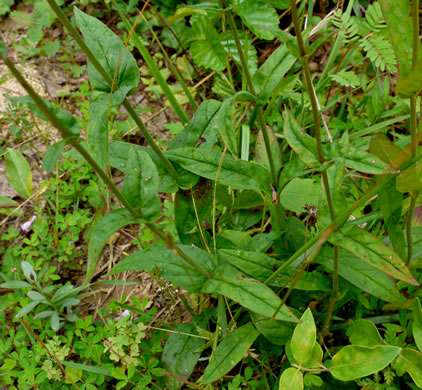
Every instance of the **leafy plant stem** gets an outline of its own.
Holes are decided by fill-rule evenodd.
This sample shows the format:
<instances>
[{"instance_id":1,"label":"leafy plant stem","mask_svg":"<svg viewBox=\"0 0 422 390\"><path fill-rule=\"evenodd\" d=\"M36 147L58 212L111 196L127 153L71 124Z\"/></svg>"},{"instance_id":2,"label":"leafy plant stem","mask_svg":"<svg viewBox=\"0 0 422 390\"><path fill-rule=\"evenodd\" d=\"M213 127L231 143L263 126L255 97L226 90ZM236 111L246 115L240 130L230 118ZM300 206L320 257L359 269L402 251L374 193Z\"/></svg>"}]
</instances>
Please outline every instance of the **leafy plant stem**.
<instances>
[{"instance_id":1,"label":"leafy plant stem","mask_svg":"<svg viewBox=\"0 0 422 390\"><path fill-rule=\"evenodd\" d=\"M70 22L69 20L63 13L54 0L47 0L48 3L53 11L71 35L92 64L110 86L112 85L112 80L87 46L79 34ZM175 169L151 136L140 118L128 100L125 97L123 104L126 109L140 130L145 139L165 166L171 176L177 179L178 175Z\"/></svg>"},{"instance_id":2,"label":"leafy plant stem","mask_svg":"<svg viewBox=\"0 0 422 390\"><path fill-rule=\"evenodd\" d=\"M92 157L88 151L80 144L78 139L64 126L48 108L40 97L27 82L9 59L3 57L0 52L0 57L11 72L44 114L51 123L55 127L59 130L63 138L67 139L69 144L73 146L77 150L109 188L123 206L135 217L141 219L142 215L129 203L114 183ZM187 263L203 275L210 278L211 276L205 269L200 266L175 244L173 238L160 230L154 225L146 222L146 226L165 242L168 248L184 259ZM89 282L86 279L85 283Z\"/></svg>"},{"instance_id":3,"label":"leafy plant stem","mask_svg":"<svg viewBox=\"0 0 422 390\"><path fill-rule=\"evenodd\" d=\"M413 192L411 195L411 201L407 217L406 236L407 234L407 259L406 264L409 265L412 259L414 246L413 239L413 218L418 196L418 192ZM418 58L419 30L419 0L412 0L412 12L413 34L412 64L412 69L415 69ZM412 158L416 158L417 148L417 124L416 101L416 96L410 96L410 120L411 142L411 154Z\"/></svg>"},{"instance_id":4,"label":"leafy plant stem","mask_svg":"<svg viewBox=\"0 0 422 390\"><path fill-rule=\"evenodd\" d=\"M296 3L296 0L291 0L291 9L293 24L299 49L299 53L302 67L305 76L305 80L310 98L311 102L314 124L315 134L318 156L320 162L322 165L325 161L322 147L321 136L321 124L317 98L312 81L310 68L307 59L305 44L302 36ZM333 202L329 185L328 176L325 169L321 173L330 216L333 222L335 219L335 215ZM338 288L338 250L335 250L334 262L332 299L336 299ZM326 325L330 323L332 312L327 314L326 321ZM325 325L323 331L328 331L328 326L326 330Z\"/></svg>"},{"instance_id":5,"label":"leafy plant stem","mask_svg":"<svg viewBox=\"0 0 422 390\"><path fill-rule=\"evenodd\" d=\"M259 124L263 135L265 147L267 155L274 187L278 193L278 178L271 150L270 138L265 121L264 112L261 105L257 105L257 111ZM237 30L234 19L231 13L229 11L227 15L228 20L239 55L243 72L250 92L256 97L256 92L253 83L251 75L249 71L247 63ZM278 201L276 201L277 216L278 222L278 226L285 227L285 219L282 208ZM224 0L220 0L223 8L227 8Z\"/></svg>"}]
</instances>

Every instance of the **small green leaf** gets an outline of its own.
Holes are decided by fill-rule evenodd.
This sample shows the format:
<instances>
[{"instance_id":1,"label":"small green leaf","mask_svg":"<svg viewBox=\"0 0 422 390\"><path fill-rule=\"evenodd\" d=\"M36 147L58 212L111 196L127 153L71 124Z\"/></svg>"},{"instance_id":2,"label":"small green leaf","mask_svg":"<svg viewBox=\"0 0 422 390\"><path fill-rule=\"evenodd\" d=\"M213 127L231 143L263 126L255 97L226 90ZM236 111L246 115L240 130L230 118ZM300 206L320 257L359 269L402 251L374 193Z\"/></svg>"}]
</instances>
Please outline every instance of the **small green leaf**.
<instances>
[{"instance_id":1,"label":"small green leaf","mask_svg":"<svg viewBox=\"0 0 422 390\"><path fill-rule=\"evenodd\" d=\"M128 211L125 209L119 209L111 211L103 217L101 221L94 227L88 245L88 252L87 269L85 277L85 282L87 284L95 271L96 265L102 249L106 243L110 236L126 225L140 223L141 221L129 215Z\"/></svg>"},{"instance_id":2,"label":"small green leaf","mask_svg":"<svg viewBox=\"0 0 422 390\"><path fill-rule=\"evenodd\" d=\"M252 312L250 314L254 325L259 332L268 340L272 343L281 346L286 344L290 340L294 330L294 325L291 323L270 319L267 318Z\"/></svg>"},{"instance_id":3,"label":"small green leaf","mask_svg":"<svg viewBox=\"0 0 422 390\"><path fill-rule=\"evenodd\" d=\"M259 334L258 330L255 330L251 323L249 323L237 329L228 335L217 347L208 366L205 370L203 379L203 383L206 384L212 383L221 378L231 370L245 355Z\"/></svg>"},{"instance_id":4,"label":"small green leaf","mask_svg":"<svg viewBox=\"0 0 422 390\"><path fill-rule=\"evenodd\" d=\"M282 305L280 310L278 310L283 301L266 285L254 279L245 276L230 265L224 265L217 268L213 274L213 278L206 281L202 289L203 293L214 293L221 294L237 302L248 309L254 312L262 315L266 317L273 317L276 311L275 319L283 321L294 322L299 322L286 305Z\"/></svg>"},{"instance_id":5,"label":"small green leaf","mask_svg":"<svg viewBox=\"0 0 422 390\"><path fill-rule=\"evenodd\" d=\"M205 340L201 338L195 337L196 333L194 324L179 324L170 336L165 345L162 354L162 358L163 368L182 379L187 380L190 376L200 356L200 352L198 352L205 342ZM165 381L169 390L176 390L182 388L182 383L181 382L169 377L165 377Z\"/></svg>"},{"instance_id":6,"label":"small green leaf","mask_svg":"<svg viewBox=\"0 0 422 390\"><path fill-rule=\"evenodd\" d=\"M45 300L45 296L35 291L29 291L27 294L27 296L33 300L37 300L41 301Z\"/></svg>"},{"instance_id":7,"label":"small green leaf","mask_svg":"<svg viewBox=\"0 0 422 390\"><path fill-rule=\"evenodd\" d=\"M42 168L44 171L51 172L54 168L58 159L62 152L65 144L65 140L62 140L50 146L47 151L45 155L43 163Z\"/></svg>"},{"instance_id":8,"label":"small green leaf","mask_svg":"<svg viewBox=\"0 0 422 390\"><path fill-rule=\"evenodd\" d=\"M123 97L135 91L139 83L140 73L135 59L124 45L118 36L105 25L97 19L86 14L74 6L74 11L76 18L76 23L83 34L88 47L102 66L109 77L112 81L116 69L118 68L113 90L113 95L120 95ZM88 60L88 75L93 88L99 91L110 92L112 87L109 84L94 67L92 63ZM124 48L124 52L122 58L121 55Z\"/></svg>"},{"instance_id":9,"label":"small green leaf","mask_svg":"<svg viewBox=\"0 0 422 390\"><path fill-rule=\"evenodd\" d=\"M24 198L28 198L32 196L33 190L32 173L29 165L21 153L14 149L8 149L8 150L5 156L6 160L6 174L8 178L10 184L12 188Z\"/></svg>"},{"instance_id":10,"label":"small green leaf","mask_svg":"<svg viewBox=\"0 0 422 390\"><path fill-rule=\"evenodd\" d=\"M113 268L110 275L125 271L132 270L145 270L153 272L159 271L161 276L190 292L199 292L206 280L206 277L200 273L175 253L164 246L161 246L145 250L134 252L119 263ZM186 254L197 262L201 266L211 274L216 266L216 262L215 258L205 251L199 248L186 245L178 245Z\"/></svg>"},{"instance_id":11,"label":"small green leaf","mask_svg":"<svg viewBox=\"0 0 422 390\"><path fill-rule=\"evenodd\" d=\"M386 344L381 337L376 327L373 322L366 320L362 319L358 319L353 322L352 327L348 331L348 335L350 342L354 345L369 347L373 347Z\"/></svg>"},{"instance_id":12,"label":"small green leaf","mask_svg":"<svg viewBox=\"0 0 422 390\"><path fill-rule=\"evenodd\" d=\"M279 22L277 13L273 7L267 3L261 0L237 0L234 4L234 11L242 18L245 23L258 38L269 40L274 39L274 34L268 29L274 28L278 28Z\"/></svg>"},{"instance_id":13,"label":"small green leaf","mask_svg":"<svg viewBox=\"0 0 422 390\"><path fill-rule=\"evenodd\" d=\"M316 183L311 179L305 179L295 178L287 184L282 191L280 195L280 202L285 209L293 211L299 213L306 212L305 206L313 206L316 208L318 207L320 199L320 185Z\"/></svg>"},{"instance_id":14,"label":"small green leaf","mask_svg":"<svg viewBox=\"0 0 422 390\"><path fill-rule=\"evenodd\" d=\"M333 233L327 240L331 243L341 247L349 251L373 267L397 279L402 280L412 285L418 286L419 284L410 272L401 258L381 240L375 236L361 228L355 225L349 225Z\"/></svg>"},{"instance_id":15,"label":"small green leaf","mask_svg":"<svg viewBox=\"0 0 422 390\"><path fill-rule=\"evenodd\" d=\"M8 281L1 284L0 285L1 288L13 289L32 288L32 285L24 281L20 281L16 280L17 281Z\"/></svg>"},{"instance_id":16,"label":"small green leaf","mask_svg":"<svg viewBox=\"0 0 422 390\"><path fill-rule=\"evenodd\" d=\"M419 388L422 388L422 353L418 351L408 348L404 348L401 352L396 364L396 371L399 376L403 375L403 373L407 371L415 383Z\"/></svg>"},{"instance_id":17,"label":"small green leaf","mask_svg":"<svg viewBox=\"0 0 422 390\"><path fill-rule=\"evenodd\" d=\"M418 349L422 352L422 311L420 301L418 297L417 297L414 302L413 307L413 325L412 329L413 337L415 341L415 343Z\"/></svg>"},{"instance_id":18,"label":"small green leaf","mask_svg":"<svg viewBox=\"0 0 422 390\"><path fill-rule=\"evenodd\" d=\"M286 140L290 146L298 155L301 160L306 164L311 167L317 167L320 165L317 156L317 151L316 140L310 136L303 130L290 111L286 110L284 113L284 118L285 122L284 129L284 133Z\"/></svg>"},{"instance_id":19,"label":"small green leaf","mask_svg":"<svg viewBox=\"0 0 422 390\"><path fill-rule=\"evenodd\" d=\"M28 280L35 280L37 279L37 275L33 267L30 263L26 261L22 261L21 263L21 267L23 272L25 276Z\"/></svg>"},{"instance_id":20,"label":"small green leaf","mask_svg":"<svg viewBox=\"0 0 422 390\"><path fill-rule=\"evenodd\" d=\"M62 363L63 365L81 370L92 373L97 374L108 376L112 376L111 372L102 368L95 366L90 366L83 364L65 361L61 361L61 365Z\"/></svg>"},{"instance_id":21,"label":"small green leaf","mask_svg":"<svg viewBox=\"0 0 422 390\"><path fill-rule=\"evenodd\" d=\"M125 178L122 193L133 207L140 211L143 217L149 221L154 221L160 217L161 213L161 203L158 195L159 177L155 166L152 160L147 153L142 151L131 148L129 152Z\"/></svg>"},{"instance_id":22,"label":"small green leaf","mask_svg":"<svg viewBox=\"0 0 422 390\"><path fill-rule=\"evenodd\" d=\"M56 332L59 331L60 327L60 318L58 313L56 312L55 312L50 316L51 329Z\"/></svg>"},{"instance_id":23,"label":"small green leaf","mask_svg":"<svg viewBox=\"0 0 422 390\"><path fill-rule=\"evenodd\" d=\"M316 342L316 328L312 313L310 309L308 308L301 317L300 322L296 327L293 334L291 341L291 350L294 357L298 363L302 366L312 358L312 351Z\"/></svg>"},{"instance_id":24,"label":"small green leaf","mask_svg":"<svg viewBox=\"0 0 422 390\"><path fill-rule=\"evenodd\" d=\"M401 350L399 347L386 345L387 346L379 346L371 348L362 346L347 346L341 349L332 359L329 369L334 378L344 381L350 381L370 375L382 370L398 356Z\"/></svg>"},{"instance_id":25,"label":"small green leaf","mask_svg":"<svg viewBox=\"0 0 422 390\"><path fill-rule=\"evenodd\" d=\"M219 183L232 187L234 189L248 189L259 190L271 192L271 175L267 170L258 164L250 161L236 160L230 155L226 154L218 178ZM218 169L223 156L221 152L189 148L184 148L165 152L167 157L187 170L195 174L212 180L216 180Z\"/></svg>"},{"instance_id":26,"label":"small green leaf","mask_svg":"<svg viewBox=\"0 0 422 390\"><path fill-rule=\"evenodd\" d=\"M279 386L279 390L303 390L304 386L303 380L303 376L302 372L298 369L291 367L283 371L283 372L280 378Z\"/></svg>"}]
</instances>

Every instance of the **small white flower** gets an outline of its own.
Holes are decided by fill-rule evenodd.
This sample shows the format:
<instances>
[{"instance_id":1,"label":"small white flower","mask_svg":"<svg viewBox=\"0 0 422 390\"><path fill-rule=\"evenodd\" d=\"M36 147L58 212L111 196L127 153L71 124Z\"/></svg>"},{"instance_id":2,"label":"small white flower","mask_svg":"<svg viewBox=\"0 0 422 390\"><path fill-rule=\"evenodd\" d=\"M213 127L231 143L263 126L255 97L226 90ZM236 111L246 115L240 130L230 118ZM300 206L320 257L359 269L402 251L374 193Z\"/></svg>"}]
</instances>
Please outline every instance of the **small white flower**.
<instances>
[{"instance_id":1,"label":"small white flower","mask_svg":"<svg viewBox=\"0 0 422 390\"><path fill-rule=\"evenodd\" d=\"M25 232L29 232L31 228L31 226L37 217L37 216L34 215L30 220L21 225L21 230Z\"/></svg>"}]
</instances>

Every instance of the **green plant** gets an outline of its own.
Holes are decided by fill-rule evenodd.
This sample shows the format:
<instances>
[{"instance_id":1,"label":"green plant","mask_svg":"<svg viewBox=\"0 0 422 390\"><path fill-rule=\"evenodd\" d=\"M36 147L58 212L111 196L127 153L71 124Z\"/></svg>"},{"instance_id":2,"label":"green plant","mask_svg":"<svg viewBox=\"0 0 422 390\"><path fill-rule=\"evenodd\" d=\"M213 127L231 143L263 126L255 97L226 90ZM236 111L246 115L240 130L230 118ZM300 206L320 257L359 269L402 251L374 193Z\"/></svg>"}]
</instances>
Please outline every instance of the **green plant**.
<instances>
[{"instance_id":1,"label":"green plant","mask_svg":"<svg viewBox=\"0 0 422 390\"><path fill-rule=\"evenodd\" d=\"M126 97L137 90L140 74L135 59L116 34L98 20L75 8L76 24L84 36L84 41L53 0L47 0L54 12L88 58L88 73L93 92L89 108L87 142L81 141L79 122L71 115L39 97L8 58L5 45L0 46L1 58L31 97L22 99L38 117L49 120L62 134L63 140L49 148L43 166L54 167L65 145L70 145L87 161L116 200L106 198L107 212L90 232L84 287L93 279L100 254L112 234L127 226L141 226L135 243L141 247L116 264L106 277L139 269L164 278L190 295L179 295L193 322L178 325L162 349L161 364L155 356L144 361L138 356L146 325L142 320L134 326L127 317L107 321L111 330L106 348L112 361L124 362L123 367L105 368L121 387L134 385L136 372L149 384L165 382L169 389L179 389L183 383L194 388L299 388L357 386L422 386L421 343L422 315L417 291L422 277L419 266L421 230L415 227L415 210L420 202L420 157L416 102L422 87L419 63L419 1L412 1L412 12L407 1L349 2L346 9L331 16L334 28L312 17L314 1L305 2L239 1L203 3L177 9L171 20L197 66L217 72L213 90L224 100L204 99L187 125L175 135L165 151L154 140ZM110 139L108 120L122 103L152 148ZM277 38L282 42L261 65L257 60L260 47L249 36L253 34L265 43ZM317 57L325 42L333 43L322 73L312 74L310 59ZM290 8L294 35L280 29L276 6L282 9ZM153 57L122 18L135 46L147 62ZM162 74L149 67L169 100L175 97ZM10 152L9 159L29 177L28 169L16 152ZM110 176L111 167L125 174L120 191ZM51 361L45 369L52 379L60 374ZM170 25L162 34L163 43L172 44ZM28 184L18 187L22 196L30 196L32 189ZM386 332L382 338L375 324L381 323ZM387 76L398 71L396 84ZM177 21L189 17L190 27ZM365 18L359 14L362 3L366 8ZM63 353L63 346L55 344L56 353ZM187 122L179 109L178 115L183 123Z\"/></svg>"}]
</instances>

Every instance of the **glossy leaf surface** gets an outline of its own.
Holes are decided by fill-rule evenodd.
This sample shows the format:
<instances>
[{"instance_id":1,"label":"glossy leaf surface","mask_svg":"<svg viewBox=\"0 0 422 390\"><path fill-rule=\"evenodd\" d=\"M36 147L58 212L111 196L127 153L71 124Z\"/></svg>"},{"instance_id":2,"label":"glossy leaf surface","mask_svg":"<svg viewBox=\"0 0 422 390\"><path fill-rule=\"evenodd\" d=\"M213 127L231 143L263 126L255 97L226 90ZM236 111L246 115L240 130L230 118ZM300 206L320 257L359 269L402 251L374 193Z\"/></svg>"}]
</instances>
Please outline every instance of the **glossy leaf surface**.
<instances>
[{"instance_id":1,"label":"glossy leaf surface","mask_svg":"<svg viewBox=\"0 0 422 390\"><path fill-rule=\"evenodd\" d=\"M302 366L312 358L312 353L314 346L316 342L316 328L312 313L309 307L304 313L300 319L300 323L296 327L293 334L291 341L291 351L294 357L298 363Z\"/></svg>"}]
</instances>

